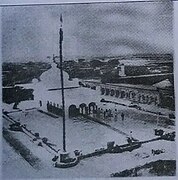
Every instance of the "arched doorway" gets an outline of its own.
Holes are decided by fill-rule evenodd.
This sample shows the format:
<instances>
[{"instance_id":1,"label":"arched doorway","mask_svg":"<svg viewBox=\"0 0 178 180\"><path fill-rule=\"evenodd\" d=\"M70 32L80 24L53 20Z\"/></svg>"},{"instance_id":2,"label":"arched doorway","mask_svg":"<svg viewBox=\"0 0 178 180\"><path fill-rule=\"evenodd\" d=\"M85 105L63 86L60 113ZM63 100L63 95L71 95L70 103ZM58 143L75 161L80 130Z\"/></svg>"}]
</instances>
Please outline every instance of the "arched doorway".
<instances>
[{"instance_id":1,"label":"arched doorway","mask_svg":"<svg viewBox=\"0 0 178 180\"><path fill-rule=\"evenodd\" d=\"M121 98L125 98L125 91L121 91Z\"/></svg>"},{"instance_id":2,"label":"arched doorway","mask_svg":"<svg viewBox=\"0 0 178 180\"><path fill-rule=\"evenodd\" d=\"M79 113L83 115L84 115L88 113L87 110L87 105L84 103L83 103L79 105Z\"/></svg>"},{"instance_id":3,"label":"arched doorway","mask_svg":"<svg viewBox=\"0 0 178 180\"><path fill-rule=\"evenodd\" d=\"M136 97L136 93L132 91L130 91L130 99L134 100L135 102Z\"/></svg>"},{"instance_id":4,"label":"arched doorway","mask_svg":"<svg viewBox=\"0 0 178 180\"><path fill-rule=\"evenodd\" d=\"M106 95L109 95L110 90L107 88L106 89Z\"/></svg>"},{"instance_id":5,"label":"arched doorway","mask_svg":"<svg viewBox=\"0 0 178 180\"><path fill-rule=\"evenodd\" d=\"M105 93L105 88L100 88L101 92L101 95L104 95Z\"/></svg>"},{"instance_id":6,"label":"arched doorway","mask_svg":"<svg viewBox=\"0 0 178 180\"><path fill-rule=\"evenodd\" d=\"M113 90L112 88L110 94L112 96L114 96L115 92L114 88Z\"/></svg>"},{"instance_id":7,"label":"arched doorway","mask_svg":"<svg viewBox=\"0 0 178 180\"><path fill-rule=\"evenodd\" d=\"M100 91L101 91L101 95L104 95L105 93L105 88L102 88L101 86Z\"/></svg>"},{"instance_id":8,"label":"arched doorway","mask_svg":"<svg viewBox=\"0 0 178 180\"><path fill-rule=\"evenodd\" d=\"M125 93L125 98L128 99L129 99L129 92L127 90Z\"/></svg>"},{"instance_id":9,"label":"arched doorway","mask_svg":"<svg viewBox=\"0 0 178 180\"><path fill-rule=\"evenodd\" d=\"M120 93L119 90L116 90L115 97L119 97Z\"/></svg>"},{"instance_id":10,"label":"arched doorway","mask_svg":"<svg viewBox=\"0 0 178 180\"><path fill-rule=\"evenodd\" d=\"M69 115L69 117L74 117L79 115L79 109L75 106L77 105L73 105L73 104L69 106L69 111L68 109Z\"/></svg>"},{"instance_id":11,"label":"arched doorway","mask_svg":"<svg viewBox=\"0 0 178 180\"><path fill-rule=\"evenodd\" d=\"M95 102L91 102L91 104L90 102L88 106L89 108L89 114L92 113L96 113L97 107Z\"/></svg>"},{"instance_id":12,"label":"arched doorway","mask_svg":"<svg viewBox=\"0 0 178 180\"><path fill-rule=\"evenodd\" d=\"M147 94L145 98L145 103L148 104L149 100L149 96Z\"/></svg>"}]
</instances>

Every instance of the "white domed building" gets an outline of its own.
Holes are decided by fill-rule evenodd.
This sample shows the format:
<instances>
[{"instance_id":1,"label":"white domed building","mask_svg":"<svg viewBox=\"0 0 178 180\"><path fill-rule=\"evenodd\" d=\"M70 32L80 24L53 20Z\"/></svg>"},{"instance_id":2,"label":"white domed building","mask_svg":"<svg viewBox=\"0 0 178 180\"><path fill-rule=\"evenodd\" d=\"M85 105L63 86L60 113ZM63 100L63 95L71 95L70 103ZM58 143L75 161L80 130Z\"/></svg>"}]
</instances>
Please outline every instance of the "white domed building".
<instances>
[{"instance_id":1,"label":"white domed building","mask_svg":"<svg viewBox=\"0 0 178 180\"><path fill-rule=\"evenodd\" d=\"M42 83L44 88L49 89L54 89L61 88L60 70L61 69L57 68L57 64L53 63L51 65L52 67L47 71L43 73L40 77L41 83ZM78 81L79 80L75 79L71 81L69 80L69 76L67 72L63 71L64 83L65 87L69 88L70 87L77 87L79 86Z\"/></svg>"},{"instance_id":2,"label":"white domed building","mask_svg":"<svg viewBox=\"0 0 178 180\"><path fill-rule=\"evenodd\" d=\"M34 100L38 104L40 108L46 111L47 109L47 103L49 103L56 106L60 108L62 105L61 84L60 70L55 63L52 63L50 69L46 71L40 76L40 80L34 79L33 80L33 85L34 91L33 96L34 94ZM69 80L69 76L67 72L63 71L64 83L64 88L65 88L64 92L65 96L65 103L66 111L68 111L69 106L73 104L74 105L78 106L83 103L88 104L91 102L96 102L97 105L100 101L100 91L90 89L82 87L79 86L79 80L76 78L72 80Z\"/></svg>"}]
</instances>

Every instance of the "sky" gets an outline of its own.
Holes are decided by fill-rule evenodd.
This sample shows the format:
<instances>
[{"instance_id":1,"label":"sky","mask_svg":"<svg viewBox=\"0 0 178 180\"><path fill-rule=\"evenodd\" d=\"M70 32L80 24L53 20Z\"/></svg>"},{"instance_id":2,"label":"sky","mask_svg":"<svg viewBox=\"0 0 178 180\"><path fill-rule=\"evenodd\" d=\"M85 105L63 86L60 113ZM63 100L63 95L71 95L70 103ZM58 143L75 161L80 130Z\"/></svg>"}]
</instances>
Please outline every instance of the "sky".
<instances>
[{"instance_id":1,"label":"sky","mask_svg":"<svg viewBox=\"0 0 178 180\"><path fill-rule=\"evenodd\" d=\"M3 7L1 17L2 15L2 57L4 62L26 62L30 60L33 61L50 61L46 56L58 55L59 28L60 22L60 14L63 14L63 29L64 33L63 50L64 59L72 59L82 57L109 56L114 56L127 54L144 53L173 53L173 2L162 2L115 3L82 4L60 5L23 6Z\"/></svg>"}]
</instances>

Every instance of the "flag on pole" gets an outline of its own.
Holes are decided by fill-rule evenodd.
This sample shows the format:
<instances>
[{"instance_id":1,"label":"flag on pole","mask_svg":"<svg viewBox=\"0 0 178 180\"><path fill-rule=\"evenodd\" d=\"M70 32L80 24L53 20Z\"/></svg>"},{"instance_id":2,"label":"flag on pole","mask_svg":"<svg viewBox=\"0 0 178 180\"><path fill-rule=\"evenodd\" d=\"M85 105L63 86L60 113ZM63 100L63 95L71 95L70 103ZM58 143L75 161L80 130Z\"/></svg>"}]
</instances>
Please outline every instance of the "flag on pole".
<instances>
[{"instance_id":1,"label":"flag on pole","mask_svg":"<svg viewBox=\"0 0 178 180\"><path fill-rule=\"evenodd\" d=\"M63 40L63 36L62 23L63 23L62 14L60 16L60 24L61 22L60 30L59 34L60 32L60 39L61 43Z\"/></svg>"},{"instance_id":2,"label":"flag on pole","mask_svg":"<svg viewBox=\"0 0 178 180\"><path fill-rule=\"evenodd\" d=\"M62 14L60 15L60 19L61 25L63 23Z\"/></svg>"}]
</instances>

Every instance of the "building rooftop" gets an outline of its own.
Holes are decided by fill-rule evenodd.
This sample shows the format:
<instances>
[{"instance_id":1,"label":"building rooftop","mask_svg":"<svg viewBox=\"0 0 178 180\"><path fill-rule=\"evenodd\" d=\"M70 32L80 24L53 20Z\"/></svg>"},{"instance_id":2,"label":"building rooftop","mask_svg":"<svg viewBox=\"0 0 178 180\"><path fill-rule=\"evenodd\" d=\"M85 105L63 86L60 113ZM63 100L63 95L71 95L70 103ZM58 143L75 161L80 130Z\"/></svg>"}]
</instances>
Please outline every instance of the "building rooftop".
<instances>
[{"instance_id":1,"label":"building rooftop","mask_svg":"<svg viewBox=\"0 0 178 180\"><path fill-rule=\"evenodd\" d=\"M143 85L137 84L139 85L130 84L116 83L106 83L106 85L108 85L118 87L132 88L139 89L152 90L156 91L157 89L158 88L151 85Z\"/></svg>"},{"instance_id":2,"label":"building rooftop","mask_svg":"<svg viewBox=\"0 0 178 180\"><path fill-rule=\"evenodd\" d=\"M171 82L170 83L169 79L166 79L153 85L155 87L159 88L163 88L172 87L173 86Z\"/></svg>"}]
</instances>

